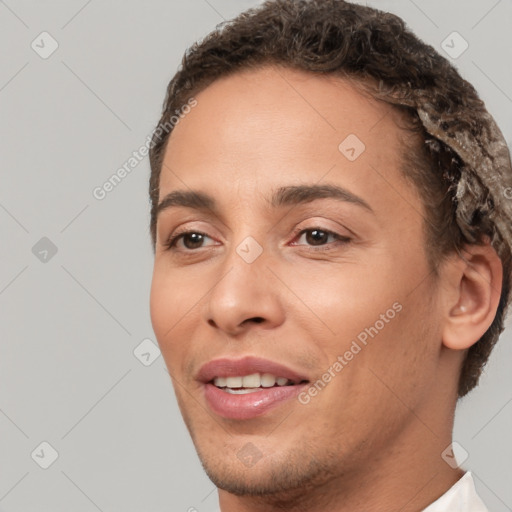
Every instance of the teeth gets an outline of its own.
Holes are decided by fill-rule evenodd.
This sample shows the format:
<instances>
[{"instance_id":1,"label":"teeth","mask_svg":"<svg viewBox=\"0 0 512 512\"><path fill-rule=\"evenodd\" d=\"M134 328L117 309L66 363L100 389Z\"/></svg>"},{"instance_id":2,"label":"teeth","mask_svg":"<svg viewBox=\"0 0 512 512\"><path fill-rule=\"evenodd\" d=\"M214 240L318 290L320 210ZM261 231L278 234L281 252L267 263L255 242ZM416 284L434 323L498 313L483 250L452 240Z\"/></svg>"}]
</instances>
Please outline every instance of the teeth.
<instances>
[{"instance_id":1,"label":"teeth","mask_svg":"<svg viewBox=\"0 0 512 512\"><path fill-rule=\"evenodd\" d=\"M227 377L226 380L226 386L230 388L241 388L242 386L243 377L237 377L239 376L235 377Z\"/></svg>"},{"instance_id":2,"label":"teeth","mask_svg":"<svg viewBox=\"0 0 512 512\"><path fill-rule=\"evenodd\" d=\"M242 386L245 388L255 388L260 387L261 382L260 375L257 373L246 376L245 375L242 379Z\"/></svg>"},{"instance_id":3,"label":"teeth","mask_svg":"<svg viewBox=\"0 0 512 512\"><path fill-rule=\"evenodd\" d=\"M226 388L223 390L231 394L246 394L255 392L260 390L259 386L258 388L254 388L244 389L246 388L240 389L236 389Z\"/></svg>"},{"instance_id":4,"label":"teeth","mask_svg":"<svg viewBox=\"0 0 512 512\"><path fill-rule=\"evenodd\" d=\"M261 386L264 387L271 387L275 385L276 381L276 377L270 374L263 374L261 377Z\"/></svg>"},{"instance_id":5,"label":"teeth","mask_svg":"<svg viewBox=\"0 0 512 512\"><path fill-rule=\"evenodd\" d=\"M283 386L293 384L291 381L283 377L277 377L271 374L265 373L266 374L255 373L245 376L217 377L213 380L214 386L221 388L225 388L226 391L241 394L254 391L261 387L266 388L273 387L274 385Z\"/></svg>"},{"instance_id":6,"label":"teeth","mask_svg":"<svg viewBox=\"0 0 512 512\"><path fill-rule=\"evenodd\" d=\"M218 387L226 387L226 381L227 379L222 377L218 377L214 379L214 385Z\"/></svg>"}]
</instances>

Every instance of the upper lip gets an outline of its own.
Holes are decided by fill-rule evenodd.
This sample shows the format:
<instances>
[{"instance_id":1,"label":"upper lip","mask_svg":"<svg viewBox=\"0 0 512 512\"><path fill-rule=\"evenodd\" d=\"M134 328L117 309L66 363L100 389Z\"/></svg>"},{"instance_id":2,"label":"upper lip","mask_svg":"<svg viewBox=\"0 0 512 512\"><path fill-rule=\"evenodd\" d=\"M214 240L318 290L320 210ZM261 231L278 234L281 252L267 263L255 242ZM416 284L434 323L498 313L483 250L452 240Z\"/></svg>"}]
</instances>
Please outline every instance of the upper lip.
<instances>
[{"instance_id":1,"label":"upper lip","mask_svg":"<svg viewBox=\"0 0 512 512\"><path fill-rule=\"evenodd\" d=\"M218 377L244 376L256 373L266 373L271 374L277 377L284 377L296 384L308 380L307 377L277 362L252 356L248 356L241 358L223 358L215 359L204 364L200 369L197 376L197 380L207 383Z\"/></svg>"}]
</instances>

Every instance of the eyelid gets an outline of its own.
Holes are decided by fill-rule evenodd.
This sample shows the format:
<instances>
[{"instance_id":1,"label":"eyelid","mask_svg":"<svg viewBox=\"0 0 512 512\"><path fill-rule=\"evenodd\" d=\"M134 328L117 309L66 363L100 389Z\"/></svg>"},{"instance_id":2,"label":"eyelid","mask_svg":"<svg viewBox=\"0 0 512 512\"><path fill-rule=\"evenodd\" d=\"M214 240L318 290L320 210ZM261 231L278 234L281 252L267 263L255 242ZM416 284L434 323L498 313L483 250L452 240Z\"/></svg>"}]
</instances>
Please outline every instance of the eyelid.
<instances>
[{"instance_id":1,"label":"eyelid","mask_svg":"<svg viewBox=\"0 0 512 512\"><path fill-rule=\"evenodd\" d=\"M164 247L168 250L175 248L178 241L183 239L184 236L188 234L198 234L208 238L215 241L215 239L206 233L197 229L184 229L182 230L177 230L173 232L173 234L166 238L163 243ZM194 252L194 250L185 248L185 252ZM204 247L200 247L199 249L206 248ZM205 247L211 247L210 245Z\"/></svg>"},{"instance_id":2,"label":"eyelid","mask_svg":"<svg viewBox=\"0 0 512 512\"><path fill-rule=\"evenodd\" d=\"M218 229L212 228L211 222L205 222L201 219L193 218L189 218L181 222L176 226L172 226L172 229L165 228L164 230L162 225L161 245L168 250L171 239L175 241L181 235L185 235L191 233L195 233L200 234L218 242L222 237L222 235L218 236ZM211 235L212 231L217 233L216 237ZM166 232L170 232L170 234L166 234Z\"/></svg>"},{"instance_id":3,"label":"eyelid","mask_svg":"<svg viewBox=\"0 0 512 512\"><path fill-rule=\"evenodd\" d=\"M293 230L296 232L307 229L317 229L348 237L358 238L358 235L346 225L351 223L350 221L355 219L352 216L348 217L337 212L331 213L327 211L320 213L317 208L316 213L306 211L304 217L293 224L297 227Z\"/></svg>"},{"instance_id":4,"label":"eyelid","mask_svg":"<svg viewBox=\"0 0 512 512\"><path fill-rule=\"evenodd\" d=\"M356 234L344 224L331 218L316 214L318 215L309 215L301 220L302 221L296 223L293 229L293 235L295 236L304 231L314 230L316 229L336 235L340 237L351 238L357 238Z\"/></svg>"},{"instance_id":5,"label":"eyelid","mask_svg":"<svg viewBox=\"0 0 512 512\"><path fill-rule=\"evenodd\" d=\"M310 250L316 251L321 250L328 250L341 244L348 243L353 240L353 235L351 231L347 229L351 235L343 235L336 230L323 227L321 222L317 222L316 224L304 225L296 227L293 231L292 235L292 245L299 247L306 247ZM185 236L189 234L198 234L217 242L219 241L202 230L187 226L188 227L176 228L171 235L164 240L162 244L166 250L171 250L180 251L176 247L177 243ZM305 244L298 244L293 242L305 233L317 230L334 237L336 241L316 246ZM198 250L210 248L218 244L213 243L207 246L203 246L193 249L182 248L181 251L187 253L200 252Z\"/></svg>"},{"instance_id":6,"label":"eyelid","mask_svg":"<svg viewBox=\"0 0 512 512\"><path fill-rule=\"evenodd\" d=\"M337 246L339 244L348 243L352 241L352 237L340 234L336 231L330 229L324 228L320 225L316 225L308 227L301 227L294 229L293 240L295 240L306 232L318 230L329 235L333 235L336 240L333 242L322 245L316 246L313 245L299 244L294 243L291 245L308 247L311 250L326 250L331 249L333 245Z\"/></svg>"}]
</instances>

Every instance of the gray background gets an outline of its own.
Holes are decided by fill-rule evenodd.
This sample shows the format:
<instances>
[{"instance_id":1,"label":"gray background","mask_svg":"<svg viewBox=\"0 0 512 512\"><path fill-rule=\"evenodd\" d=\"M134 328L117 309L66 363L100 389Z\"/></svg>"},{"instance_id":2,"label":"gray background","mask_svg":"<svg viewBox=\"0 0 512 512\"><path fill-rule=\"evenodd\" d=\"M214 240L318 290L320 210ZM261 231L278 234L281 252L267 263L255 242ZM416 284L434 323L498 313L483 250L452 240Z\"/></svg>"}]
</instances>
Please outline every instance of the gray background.
<instances>
[{"instance_id":1,"label":"gray background","mask_svg":"<svg viewBox=\"0 0 512 512\"><path fill-rule=\"evenodd\" d=\"M152 265L149 231L148 159L143 160L102 202L93 197L92 190L101 185L145 142L159 115L166 85L176 69L185 48L222 21L259 2L247 0L128 1L72 0L65 1L0 0L0 173L0 346L0 508L7 512L186 511L192 506L200 512L213 508L217 494L201 468L178 411L162 358L143 344L138 359L133 352L145 338L153 341L148 302ZM512 0L376 0L367 3L400 14L417 34L443 52L440 43L457 30L470 46L455 62L464 76L476 86L507 137L512 142ZM492 357L479 387L459 405L454 437L470 455L465 465L475 471L477 488L492 512L512 510L512 450L511 321ZM47 52L51 41L37 36L47 30L60 46L45 60L30 47L33 41ZM39 465L51 462L51 452L42 442L47 441L58 453L58 459L46 470ZM58 250L53 256L48 242L46 236Z\"/></svg>"}]
</instances>

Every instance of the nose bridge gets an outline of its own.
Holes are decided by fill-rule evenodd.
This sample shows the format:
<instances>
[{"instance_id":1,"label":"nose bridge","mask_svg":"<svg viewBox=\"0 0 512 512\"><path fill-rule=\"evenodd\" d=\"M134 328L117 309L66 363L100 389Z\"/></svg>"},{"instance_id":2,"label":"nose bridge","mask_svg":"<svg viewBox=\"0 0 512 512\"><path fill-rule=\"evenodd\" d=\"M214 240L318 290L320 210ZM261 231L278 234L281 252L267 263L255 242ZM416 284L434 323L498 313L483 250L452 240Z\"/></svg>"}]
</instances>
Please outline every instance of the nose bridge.
<instances>
[{"instance_id":1,"label":"nose bridge","mask_svg":"<svg viewBox=\"0 0 512 512\"><path fill-rule=\"evenodd\" d=\"M268 258L262 245L253 236L246 236L242 241L232 245L227 252L222 267L222 278L212 291L219 299L226 302L230 301L237 302L241 305L244 300L248 297L252 297L253 303L259 295L268 293L266 282L271 274L266 267L268 264Z\"/></svg>"},{"instance_id":2,"label":"nose bridge","mask_svg":"<svg viewBox=\"0 0 512 512\"><path fill-rule=\"evenodd\" d=\"M246 236L242 241L231 246L223 261L219 279L209 295L208 306L206 310L207 320L210 324L230 332L236 332L245 321L252 319L259 323L264 322L268 325L277 325L283 321L283 311L278 288L274 285L275 278L268 268L270 251L264 249L263 243L258 242L254 236Z\"/></svg>"}]
</instances>

